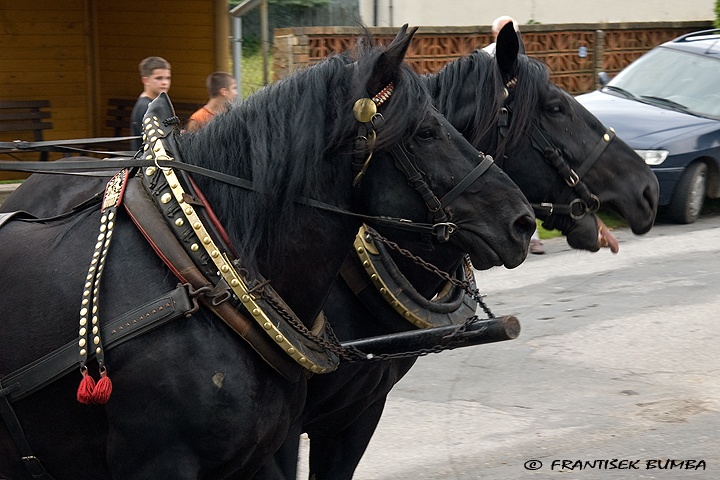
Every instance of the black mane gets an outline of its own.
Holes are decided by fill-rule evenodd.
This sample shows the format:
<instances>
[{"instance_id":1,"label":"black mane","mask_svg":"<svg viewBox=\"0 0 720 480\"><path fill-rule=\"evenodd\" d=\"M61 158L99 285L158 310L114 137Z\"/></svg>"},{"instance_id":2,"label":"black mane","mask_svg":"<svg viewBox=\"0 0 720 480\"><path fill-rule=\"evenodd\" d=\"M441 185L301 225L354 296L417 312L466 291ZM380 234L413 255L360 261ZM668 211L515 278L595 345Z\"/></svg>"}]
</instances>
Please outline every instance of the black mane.
<instances>
[{"instance_id":1,"label":"black mane","mask_svg":"<svg viewBox=\"0 0 720 480\"><path fill-rule=\"evenodd\" d=\"M471 54L449 63L441 70L433 75L426 76L426 82L438 108L459 131L478 149L491 152L499 157L525 140L538 100L538 87L547 84L549 77L549 71L543 63L524 55L518 55L513 74L509 76L502 74L494 57L482 50L476 50ZM506 138L499 144L497 138L488 138L489 134L495 131L499 112L505 101L506 82L513 76L518 79L512 93L512 121Z\"/></svg>"},{"instance_id":2,"label":"black mane","mask_svg":"<svg viewBox=\"0 0 720 480\"><path fill-rule=\"evenodd\" d=\"M352 111L353 104L358 98L371 96L379 92L366 92L366 87L377 58L384 53L382 47L359 47L352 59L346 55L333 56L262 89L215 118L199 132L182 136L180 142L184 161L252 181L256 189L269 194L254 193L196 176L195 180L205 193L213 192L213 208L225 226L243 261L254 262L263 249L266 255L271 255L293 239L282 233L292 230L302 216L295 213L302 207L292 200L301 196L328 202L339 201L331 196L338 182L344 181L347 194L341 208L351 209L351 153L358 126ZM403 75L396 81L394 94L379 110L387 120L377 137L376 152L417 128L421 120L419 112L427 111L429 99L424 83L408 67L403 67Z\"/></svg>"}]
</instances>

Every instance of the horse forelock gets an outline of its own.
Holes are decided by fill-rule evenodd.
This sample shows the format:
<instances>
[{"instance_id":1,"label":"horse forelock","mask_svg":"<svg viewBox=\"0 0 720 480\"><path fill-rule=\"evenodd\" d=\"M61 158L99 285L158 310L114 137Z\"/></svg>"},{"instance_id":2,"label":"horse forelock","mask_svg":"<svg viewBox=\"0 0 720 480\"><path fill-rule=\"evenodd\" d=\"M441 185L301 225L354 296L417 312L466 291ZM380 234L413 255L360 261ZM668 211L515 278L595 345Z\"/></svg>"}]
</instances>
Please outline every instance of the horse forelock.
<instances>
[{"instance_id":1,"label":"horse forelock","mask_svg":"<svg viewBox=\"0 0 720 480\"><path fill-rule=\"evenodd\" d=\"M527 141L527 136L534 118L537 118L539 112L537 110L542 89L548 89L550 74L546 65L540 61L521 54L517 59L513 76L518 80L512 89L512 117L506 139L499 147L498 155L513 149L518 145Z\"/></svg>"},{"instance_id":2,"label":"horse forelock","mask_svg":"<svg viewBox=\"0 0 720 480\"><path fill-rule=\"evenodd\" d=\"M477 50L469 55L449 63L436 74L426 77L428 86L439 110L477 149L489 149L487 140L488 136L495 129L498 113L503 103L503 81L493 57L482 50Z\"/></svg>"}]
</instances>

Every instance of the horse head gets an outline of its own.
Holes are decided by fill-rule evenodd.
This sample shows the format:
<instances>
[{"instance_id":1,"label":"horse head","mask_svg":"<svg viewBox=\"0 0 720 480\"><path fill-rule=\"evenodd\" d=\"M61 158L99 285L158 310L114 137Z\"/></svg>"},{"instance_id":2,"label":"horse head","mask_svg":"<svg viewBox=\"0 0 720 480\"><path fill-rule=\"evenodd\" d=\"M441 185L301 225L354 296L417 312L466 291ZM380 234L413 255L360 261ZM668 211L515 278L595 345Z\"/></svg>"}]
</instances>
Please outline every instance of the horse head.
<instances>
[{"instance_id":1,"label":"horse head","mask_svg":"<svg viewBox=\"0 0 720 480\"><path fill-rule=\"evenodd\" d=\"M550 82L546 68L537 61L519 53L518 37L512 29L504 29L498 37L496 60L508 93L503 114L510 116L525 116L524 137L531 140L519 142L511 138L502 147L509 160L503 165L535 206L537 215L545 221L545 227L563 230L571 247L595 251L599 249L597 217L593 214L601 207L616 212L626 220L635 234L643 234L651 229L656 215L659 191L656 176L637 154L568 93ZM521 162L514 159L526 159Z\"/></svg>"},{"instance_id":2,"label":"horse head","mask_svg":"<svg viewBox=\"0 0 720 480\"><path fill-rule=\"evenodd\" d=\"M388 138L381 147L378 143L360 183L360 194L366 213L377 216L391 216L393 210L403 212L404 219L414 223L434 225L432 234L415 235L406 233L407 223L393 226L371 221L367 222L412 246L414 237L417 249L430 249L447 244L450 248L441 250L449 255L468 253L476 268L484 269L500 265L512 268L520 264L526 257L526 242L534 224L532 213L524 206L521 192L494 163L491 157L481 154L433 107L425 85L408 67L395 61L400 74L386 111L381 112L385 122L404 115L396 109L412 110L414 119L400 124L405 126L400 136L387 134L385 125L376 135ZM415 30L408 33L404 27L381 58L391 59L393 52L405 52ZM377 91L390 80L385 77L379 81L373 75L367 83L369 92ZM403 86L404 93L397 92Z\"/></svg>"},{"instance_id":3,"label":"horse head","mask_svg":"<svg viewBox=\"0 0 720 480\"><path fill-rule=\"evenodd\" d=\"M561 230L572 247L592 251L599 250L597 209L602 207L615 211L627 220L635 234L647 233L653 224L658 204L658 183L653 173L637 154L565 91L551 83L547 66L523 54L521 40L510 23L499 32L495 56L479 51L449 64L436 75L428 77L428 84L441 112L480 150L495 155L497 162L521 189L547 227Z\"/></svg>"},{"instance_id":4,"label":"horse head","mask_svg":"<svg viewBox=\"0 0 720 480\"><path fill-rule=\"evenodd\" d=\"M504 173L476 151L437 111L422 80L402 62L415 30L404 28L387 48L367 42L350 55L337 55L262 89L214 119L199 132L182 136L180 141L186 160L236 177L251 179L259 192L248 192L202 178L196 179L233 240L247 270L264 274L294 309L296 303L318 306L310 297L325 295L320 280L335 276L362 220L378 222L378 229L394 235L415 227L417 242L426 242L429 230L432 245L456 253L469 252L479 269L498 265L517 266L525 259L533 222L532 211L522 193ZM319 265L316 256L321 242L350 232L346 249L339 243L327 248L343 253ZM318 287L297 289L297 270L314 270ZM314 207L320 203L333 206L336 212ZM376 217L392 217L391 223Z\"/></svg>"}]
</instances>

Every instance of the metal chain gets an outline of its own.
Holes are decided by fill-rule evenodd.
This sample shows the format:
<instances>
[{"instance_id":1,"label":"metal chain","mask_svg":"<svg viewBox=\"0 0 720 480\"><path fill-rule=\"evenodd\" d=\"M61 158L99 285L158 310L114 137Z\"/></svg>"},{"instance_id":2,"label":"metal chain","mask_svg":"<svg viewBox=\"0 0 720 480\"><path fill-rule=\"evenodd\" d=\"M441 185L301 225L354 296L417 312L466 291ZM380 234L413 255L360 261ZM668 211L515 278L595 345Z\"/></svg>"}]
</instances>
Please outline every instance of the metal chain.
<instances>
[{"instance_id":1,"label":"metal chain","mask_svg":"<svg viewBox=\"0 0 720 480\"><path fill-rule=\"evenodd\" d=\"M286 309L284 305L264 288L264 283L253 288L253 290L267 300L282 317L301 334L317 343L324 348L334 353L346 363L357 363L369 361L379 361L422 356L454 348L451 342L446 346L439 345L412 351L383 354L368 354L353 346L343 346L335 334L329 322L325 321L325 331L329 339L314 334L293 314ZM464 289L481 307L488 318L496 318L484 301L478 289L468 280L462 281L441 270L437 267L375 232L368 229L367 233L374 239L386 245L424 268L456 286ZM446 337L453 337L466 331L468 326L480 320L476 315L469 318Z\"/></svg>"},{"instance_id":2,"label":"metal chain","mask_svg":"<svg viewBox=\"0 0 720 480\"><path fill-rule=\"evenodd\" d=\"M473 287L472 283L468 280L462 281L451 276L434 265L415 255L409 251L401 247L396 243L389 240L373 230L366 229L366 233L374 239L386 245L393 250L410 259L415 263L425 269L458 287L462 288L478 303L489 318L495 318L495 316L484 302L478 289Z\"/></svg>"},{"instance_id":3,"label":"metal chain","mask_svg":"<svg viewBox=\"0 0 720 480\"><path fill-rule=\"evenodd\" d=\"M288 311L283 304L276 299L273 294L268 294L264 288L258 291L288 323L300 333L306 337L314 341L324 348L336 354L342 359L346 361L352 361L356 355L363 357L362 351L359 353L343 346L337 338L328 321L325 322L325 331L329 334L330 342L321 336L313 334L293 313Z\"/></svg>"}]
</instances>

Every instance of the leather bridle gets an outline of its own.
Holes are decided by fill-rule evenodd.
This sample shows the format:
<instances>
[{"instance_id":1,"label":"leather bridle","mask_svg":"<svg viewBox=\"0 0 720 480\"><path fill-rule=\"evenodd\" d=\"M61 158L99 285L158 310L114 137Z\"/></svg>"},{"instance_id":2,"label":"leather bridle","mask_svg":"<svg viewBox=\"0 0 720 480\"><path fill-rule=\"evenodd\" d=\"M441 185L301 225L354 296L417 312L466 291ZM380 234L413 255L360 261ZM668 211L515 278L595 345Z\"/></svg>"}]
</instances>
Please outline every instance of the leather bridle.
<instances>
[{"instance_id":1,"label":"leather bridle","mask_svg":"<svg viewBox=\"0 0 720 480\"><path fill-rule=\"evenodd\" d=\"M409 185L413 187L423 200L429 212L428 217L431 223L431 235L426 232L422 234L423 242L428 248L432 248L431 238L435 238L439 242L448 242L451 234L458 230L457 225L449 221L444 209L491 167L495 160L489 155L479 153L480 163L472 170L440 200L427 183L425 173L417 166L413 155L400 139L388 150L395 161L395 165L404 175ZM385 101L377 102L378 96L371 98L376 107L370 107L368 113L366 104L354 108L356 118L360 123L355 143L353 167L355 174L353 186L358 186L370 162L377 131L382 129L385 119L375 108ZM369 99L359 99L360 102ZM407 229L408 225L402 227Z\"/></svg>"},{"instance_id":2,"label":"leather bridle","mask_svg":"<svg viewBox=\"0 0 720 480\"><path fill-rule=\"evenodd\" d=\"M561 149L549 140L535 120L531 124L530 141L532 147L542 155L564 181L565 187L554 202L544 202L531 204L536 213L544 218L545 223L552 222L553 216L566 215L576 221L582 218L589 213L595 213L599 210L601 202L582 179L593 166L616 136L613 129L607 129L581 164L577 170L573 169L564 157ZM500 110L497 123L498 137L498 144L507 137L512 115L512 108L506 103ZM510 90L516 85L516 79L511 79L505 86Z\"/></svg>"}]
</instances>

